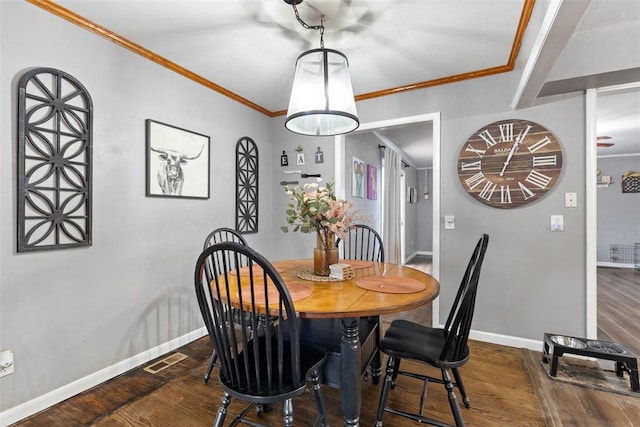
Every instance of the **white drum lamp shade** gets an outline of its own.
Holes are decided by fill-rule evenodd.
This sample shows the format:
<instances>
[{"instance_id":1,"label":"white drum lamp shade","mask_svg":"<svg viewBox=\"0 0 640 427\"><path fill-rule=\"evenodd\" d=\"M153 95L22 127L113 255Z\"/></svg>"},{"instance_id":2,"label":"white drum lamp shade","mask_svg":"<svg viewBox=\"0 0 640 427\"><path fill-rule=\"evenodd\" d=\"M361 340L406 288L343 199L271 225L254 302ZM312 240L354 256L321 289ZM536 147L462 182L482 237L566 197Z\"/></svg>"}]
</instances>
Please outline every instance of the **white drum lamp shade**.
<instances>
[{"instance_id":1,"label":"white drum lamp shade","mask_svg":"<svg viewBox=\"0 0 640 427\"><path fill-rule=\"evenodd\" d=\"M330 49L321 48L305 51L297 59L293 85L285 125L288 130L299 134L315 136L324 136L344 134L357 129L359 125L348 67L348 61L345 55L338 51Z\"/></svg>"}]
</instances>

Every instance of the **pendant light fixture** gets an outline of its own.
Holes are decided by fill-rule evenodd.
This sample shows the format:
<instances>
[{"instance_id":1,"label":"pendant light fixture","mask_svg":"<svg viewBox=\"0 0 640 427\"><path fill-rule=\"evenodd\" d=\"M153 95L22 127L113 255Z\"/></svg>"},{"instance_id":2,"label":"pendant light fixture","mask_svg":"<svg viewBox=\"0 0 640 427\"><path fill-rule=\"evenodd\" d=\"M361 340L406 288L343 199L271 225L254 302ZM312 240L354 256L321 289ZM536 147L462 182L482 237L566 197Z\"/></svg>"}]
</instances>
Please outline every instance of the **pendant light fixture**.
<instances>
[{"instance_id":1,"label":"pendant light fixture","mask_svg":"<svg viewBox=\"0 0 640 427\"><path fill-rule=\"evenodd\" d=\"M303 52L297 59L293 85L285 125L287 129L295 133L314 136L326 136L343 134L356 130L359 125L348 67L347 57L342 52L324 48L324 14L321 18L321 24L317 26L311 26L307 24L300 18L296 5L300 4L303 0L283 0L288 4L292 5L297 20L305 29L320 30L320 48Z\"/></svg>"}]
</instances>

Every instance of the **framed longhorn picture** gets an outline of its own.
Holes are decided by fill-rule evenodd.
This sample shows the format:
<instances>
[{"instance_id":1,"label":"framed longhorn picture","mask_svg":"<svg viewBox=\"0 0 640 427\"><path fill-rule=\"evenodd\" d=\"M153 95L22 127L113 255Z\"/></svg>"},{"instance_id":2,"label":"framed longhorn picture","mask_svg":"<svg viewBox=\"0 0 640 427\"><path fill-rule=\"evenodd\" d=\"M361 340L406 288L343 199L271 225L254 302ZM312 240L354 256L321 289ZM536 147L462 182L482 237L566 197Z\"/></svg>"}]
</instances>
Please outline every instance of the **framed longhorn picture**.
<instances>
[{"instance_id":1,"label":"framed longhorn picture","mask_svg":"<svg viewBox=\"0 0 640 427\"><path fill-rule=\"evenodd\" d=\"M146 195L152 197L164 197L210 199L210 140L208 136L170 125L153 120L147 118L146 123Z\"/></svg>"}]
</instances>

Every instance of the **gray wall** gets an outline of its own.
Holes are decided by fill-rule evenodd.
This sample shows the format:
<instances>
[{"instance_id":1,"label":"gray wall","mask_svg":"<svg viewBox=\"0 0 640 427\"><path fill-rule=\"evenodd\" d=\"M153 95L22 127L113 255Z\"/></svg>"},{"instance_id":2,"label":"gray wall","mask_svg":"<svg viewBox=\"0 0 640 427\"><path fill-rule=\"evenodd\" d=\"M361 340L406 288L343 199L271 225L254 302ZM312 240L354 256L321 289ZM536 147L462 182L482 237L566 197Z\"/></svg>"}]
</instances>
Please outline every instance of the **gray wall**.
<instances>
[{"instance_id":1,"label":"gray wall","mask_svg":"<svg viewBox=\"0 0 640 427\"><path fill-rule=\"evenodd\" d=\"M630 171L640 171L640 156L599 158L597 164L603 175L611 177L614 183L607 187L597 187L597 258L598 262L610 262L610 245L631 245L635 243L640 243L640 193L622 193L621 184L622 175Z\"/></svg>"},{"instance_id":2,"label":"gray wall","mask_svg":"<svg viewBox=\"0 0 640 427\"><path fill-rule=\"evenodd\" d=\"M562 101L511 112L510 103L516 82L509 73L388 97L382 103L374 100L359 102L360 120L364 123L441 111L441 213L456 215L456 230L444 230L441 219L440 248L440 272L441 290L440 317L443 324L474 244L483 232L491 236L483 271L473 328L480 331L540 340L545 331L582 335L586 335L585 290L585 213L584 202L577 208L565 209L563 202L564 192L575 191L584 200L585 124L583 95L576 95ZM534 205L508 210L490 208L479 203L465 193L457 178L456 163L460 147L471 134L485 124L508 118L527 119L541 124L554 132L564 146L565 169L555 190ZM549 232L549 218L550 214L563 214L565 218L565 232Z\"/></svg>"},{"instance_id":3,"label":"gray wall","mask_svg":"<svg viewBox=\"0 0 640 427\"><path fill-rule=\"evenodd\" d=\"M419 224L423 224L423 219L418 217L418 199L416 198L414 203L410 203L407 196L405 199L405 230L404 255L406 260L414 255L417 249L418 237L417 238ZM419 189L418 180L418 172L414 167L408 166L403 168L405 173L405 193L408 193L408 188L413 188L416 192L416 196Z\"/></svg>"},{"instance_id":4,"label":"gray wall","mask_svg":"<svg viewBox=\"0 0 640 427\"><path fill-rule=\"evenodd\" d=\"M13 349L16 373L0 379L0 412L202 327L202 322L193 293L193 267L206 233L217 226L234 226L235 143L241 136L250 136L257 142L260 154L260 234L247 236L250 243L262 252L271 248L273 153L268 118L23 1L1 1L0 6L0 136L1 185L0 248L0 349ZM43 66L59 68L79 79L92 95L94 106L93 246L89 248L24 254L16 254L16 118L17 79L26 68ZM145 198L145 121L147 117L211 136L211 198L207 200Z\"/></svg>"},{"instance_id":5,"label":"gray wall","mask_svg":"<svg viewBox=\"0 0 640 427\"><path fill-rule=\"evenodd\" d=\"M345 199L354 203L354 209L358 210L360 214L366 218L364 222L372 227L381 234L381 182L382 174L381 153L378 147L379 141L372 133L363 133L354 135L346 135L345 140ZM366 164L370 164L374 166L378 169L377 180L377 196L375 200L371 200L367 198L367 189L368 183L365 176L365 185L363 198L352 196L353 173L352 175L352 162L354 156Z\"/></svg>"},{"instance_id":6,"label":"gray wall","mask_svg":"<svg viewBox=\"0 0 640 427\"><path fill-rule=\"evenodd\" d=\"M217 226L234 224L234 150L237 139L246 135L255 139L260 149L260 233L249 236L249 243L271 259L310 257L315 237L277 231L283 225L287 199L279 183L285 178L278 161L283 148L292 157L294 147L302 143L309 163L317 146L323 147L325 164L304 166L305 172L320 172L326 179L333 176L333 138L302 137L285 131L282 117L270 119L24 2L0 2L0 85L1 179L0 242L0 348L11 348L16 358L16 373L0 379L0 412L202 327L192 292L192 268L206 232ZM561 101L513 112L510 107L516 72L358 102L360 121L364 123L441 111L441 213L456 215L456 230L441 230L440 254L441 320L445 318L474 243L483 231L491 236L482 276L473 328L480 331L539 340L545 330L583 336L585 332L585 203L574 209L563 208L563 192L578 191L578 200L584 200L585 126L583 95L576 95ZM94 152L94 244L92 248L19 255L15 253L15 97L15 81L23 69L36 66L57 67L75 76L89 89L95 105ZM465 194L456 176L456 158L463 141L484 124L509 117L536 121L554 132L564 146L565 169L555 191L533 205L512 210L491 209ZM212 196L209 201L144 198L144 121L148 117L212 136ZM549 214L565 214L565 233L549 232Z\"/></svg>"},{"instance_id":7,"label":"gray wall","mask_svg":"<svg viewBox=\"0 0 640 427\"><path fill-rule=\"evenodd\" d=\"M416 251L421 252L433 252L433 232L432 228L433 220L433 169L423 169L418 171L418 182L417 186L418 190L417 223L417 231L416 229L417 242ZM425 174L427 175L428 181L428 185L429 199L424 199L424 190Z\"/></svg>"}]
</instances>

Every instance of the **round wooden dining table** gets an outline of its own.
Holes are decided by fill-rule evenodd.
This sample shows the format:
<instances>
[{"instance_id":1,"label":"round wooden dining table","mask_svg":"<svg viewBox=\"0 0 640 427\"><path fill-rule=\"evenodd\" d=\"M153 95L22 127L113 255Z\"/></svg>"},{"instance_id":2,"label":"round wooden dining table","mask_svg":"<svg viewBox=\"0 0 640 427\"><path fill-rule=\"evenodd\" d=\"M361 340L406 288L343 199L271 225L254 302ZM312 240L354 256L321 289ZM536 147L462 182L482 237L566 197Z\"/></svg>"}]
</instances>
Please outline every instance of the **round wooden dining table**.
<instances>
[{"instance_id":1,"label":"round wooden dining table","mask_svg":"<svg viewBox=\"0 0 640 427\"><path fill-rule=\"evenodd\" d=\"M355 273L355 277L345 280L330 280L312 275L313 262L311 258L276 261L272 263L282 277L292 296L297 316L302 319L340 319L342 326L342 334L340 348L340 374L341 404L345 426L358 426L361 403L361 387L362 363L359 325L361 318L401 312L428 304L439 295L439 282L430 275L416 269L397 264L355 260L341 260L340 263L350 265L350 272ZM375 375L380 376L380 361L378 357ZM380 324L375 333L380 334Z\"/></svg>"}]
</instances>

